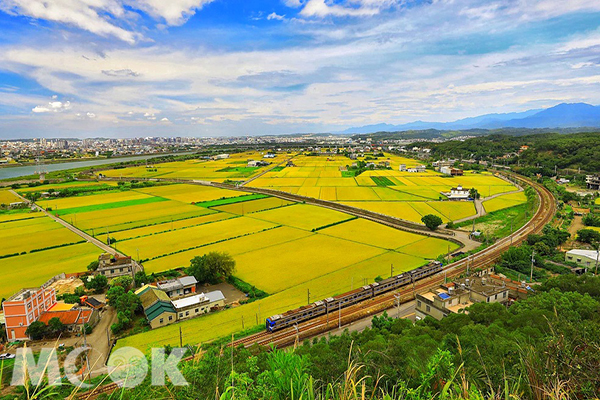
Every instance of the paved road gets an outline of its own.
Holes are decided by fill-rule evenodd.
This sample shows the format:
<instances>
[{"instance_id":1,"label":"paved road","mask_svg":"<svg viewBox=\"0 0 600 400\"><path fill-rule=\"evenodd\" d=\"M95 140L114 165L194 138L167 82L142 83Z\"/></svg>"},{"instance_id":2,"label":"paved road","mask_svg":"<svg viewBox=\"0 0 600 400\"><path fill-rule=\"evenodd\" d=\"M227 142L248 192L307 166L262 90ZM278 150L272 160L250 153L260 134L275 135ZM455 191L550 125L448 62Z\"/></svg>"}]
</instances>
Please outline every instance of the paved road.
<instances>
[{"instance_id":1,"label":"paved road","mask_svg":"<svg viewBox=\"0 0 600 400\"><path fill-rule=\"evenodd\" d=\"M120 252L109 246L103 242L95 238L80 230L72 225L48 212L45 209L34 203L35 207L44 213L49 217L74 233L106 252L116 255L124 256L124 254ZM19 197L24 201L29 201L14 191L10 190L11 193Z\"/></svg>"},{"instance_id":2,"label":"paved road","mask_svg":"<svg viewBox=\"0 0 600 400\"><path fill-rule=\"evenodd\" d=\"M258 178L262 176L276 167L288 162L295 157L293 156L289 158L284 160L279 163L273 165L257 175L252 177L249 179L243 182L240 186L244 186Z\"/></svg>"}]
</instances>

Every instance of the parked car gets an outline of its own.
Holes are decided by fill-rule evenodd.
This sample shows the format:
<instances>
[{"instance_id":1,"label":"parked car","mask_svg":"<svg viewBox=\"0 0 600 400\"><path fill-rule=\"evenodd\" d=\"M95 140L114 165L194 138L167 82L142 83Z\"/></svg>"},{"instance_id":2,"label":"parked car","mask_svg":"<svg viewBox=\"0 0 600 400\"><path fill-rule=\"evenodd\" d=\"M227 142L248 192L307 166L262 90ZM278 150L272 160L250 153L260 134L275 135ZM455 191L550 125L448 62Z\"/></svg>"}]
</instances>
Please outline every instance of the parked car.
<instances>
[{"instance_id":1,"label":"parked car","mask_svg":"<svg viewBox=\"0 0 600 400\"><path fill-rule=\"evenodd\" d=\"M15 358L15 356L14 354L6 353L2 353L4 354L0 354L0 360L4 360L13 359Z\"/></svg>"}]
</instances>

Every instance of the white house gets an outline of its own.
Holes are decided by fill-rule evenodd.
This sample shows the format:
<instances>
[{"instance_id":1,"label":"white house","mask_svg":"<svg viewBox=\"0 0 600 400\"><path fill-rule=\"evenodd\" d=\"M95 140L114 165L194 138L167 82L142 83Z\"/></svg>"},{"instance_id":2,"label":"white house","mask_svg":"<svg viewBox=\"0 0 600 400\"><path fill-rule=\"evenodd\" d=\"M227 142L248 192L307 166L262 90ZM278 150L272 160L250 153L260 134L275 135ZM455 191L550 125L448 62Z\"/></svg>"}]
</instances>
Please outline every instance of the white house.
<instances>
[{"instance_id":1,"label":"white house","mask_svg":"<svg viewBox=\"0 0 600 400\"><path fill-rule=\"evenodd\" d=\"M594 268L599 257L598 251L594 250L573 249L568 251L565 255L565 260L568 261L574 262L586 268Z\"/></svg>"},{"instance_id":2,"label":"white house","mask_svg":"<svg viewBox=\"0 0 600 400\"><path fill-rule=\"evenodd\" d=\"M442 194L449 198L451 200L465 200L469 199L469 189L464 189L461 184L456 187L451 189L450 193L445 192L447 193L442 192Z\"/></svg>"}]
</instances>

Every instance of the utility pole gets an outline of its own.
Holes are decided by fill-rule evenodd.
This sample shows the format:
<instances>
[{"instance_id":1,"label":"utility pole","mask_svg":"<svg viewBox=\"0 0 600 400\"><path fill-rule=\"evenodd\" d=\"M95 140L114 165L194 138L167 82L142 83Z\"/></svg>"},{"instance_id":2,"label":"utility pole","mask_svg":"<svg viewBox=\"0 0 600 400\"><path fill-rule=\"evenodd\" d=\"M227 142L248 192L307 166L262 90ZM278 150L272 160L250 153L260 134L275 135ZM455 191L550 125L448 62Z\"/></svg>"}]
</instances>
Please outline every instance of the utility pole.
<instances>
[{"instance_id":1,"label":"utility pole","mask_svg":"<svg viewBox=\"0 0 600 400\"><path fill-rule=\"evenodd\" d=\"M307 304L310 304L310 291L311 290L307 289Z\"/></svg>"},{"instance_id":2,"label":"utility pole","mask_svg":"<svg viewBox=\"0 0 600 400\"><path fill-rule=\"evenodd\" d=\"M511 246L513 243L513 219L511 219L511 236L510 234Z\"/></svg>"},{"instance_id":3,"label":"utility pole","mask_svg":"<svg viewBox=\"0 0 600 400\"><path fill-rule=\"evenodd\" d=\"M533 280L533 273L534 261L534 257L535 251L534 250L532 251L531 264L530 280L530 284Z\"/></svg>"},{"instance_id":4,"label":"utility pole","mask_svg":"<svg viewBox=\"0 0 600 400\"><path fill-rule=\"evenodd\" d=\"M241 318L242 328L242 330L246 329L244 327L244 319L242 314Z\"/></svg>"},{"instance_id":5,"label":"utility pole","mask_svg":"<svg viewBox=\"0 0 600 400\"><path fill-rule=\"evenodd\" d=\"M183 347L182 342L182 330L180 325L179 328L179 335L180 347Z\"/></svg>"},{"instance_id":6,"label":"utility pole","mask_svg":"<svg viewBox=\"0 0 600 400\"><path fill-rule=\"evenodd\" d=\"M598 267L600 256L600 242L596 242L596 244L595 246L597 254L595 268L595 273L593 274L597 275L598 273Z\"/></svg>"},{"instance_id":7,"label":"utility pole","mask_svg":"<svg viewBox=\"0 0 600 400\"><path fill-rule=\"evenodd\" d=\"M397 309L397 318L401 317L400 316L400 300L401 296L399 294L395 294L394 296L396 301Z\"/></svg>"},{"instance_id":8,"label":"utility pole","mask_svg":"<svg viewBox=\"0 0 600 400\"><path fill-rule=\"evenodd\" d=\"M339 307L339 317L338 328L341 328L341 302L338 303Z\"/></svg>"},{"instance_id":9,"label":"utility pole","mask_svg":"<svg viewBox=\"0 0 600 400\"><path fill-rule=\"evenodd\" d=\"M390 276L391 278L394 274L394 268L392 263L391 266L391 271Z\"/></svg>"}]
</instances>

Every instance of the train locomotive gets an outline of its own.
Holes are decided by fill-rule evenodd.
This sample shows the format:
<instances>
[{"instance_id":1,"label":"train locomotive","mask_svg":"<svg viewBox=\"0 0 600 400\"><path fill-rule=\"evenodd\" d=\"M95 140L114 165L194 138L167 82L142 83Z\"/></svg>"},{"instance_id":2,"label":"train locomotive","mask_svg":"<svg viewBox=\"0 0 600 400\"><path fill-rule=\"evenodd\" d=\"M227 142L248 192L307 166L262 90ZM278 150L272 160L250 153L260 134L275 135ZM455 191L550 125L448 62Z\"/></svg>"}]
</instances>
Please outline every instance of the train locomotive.
<instances>
[{"instance_id":1,"label":"train locomotive","mask_svg":"<svg viewBox=\"0 0 600 400\"><path fill-rule=\"evenodd\" d=\"M340 295L321 300L284 313L268 317L266 320L266 331L273 332L295 325L313 318L333 312L390 291L396 290L419 280L434 275L442 270L443 264L437 261L433 261L428 264L408 272L403 273L359 288Z\"/></svg>"}]
</instances>

